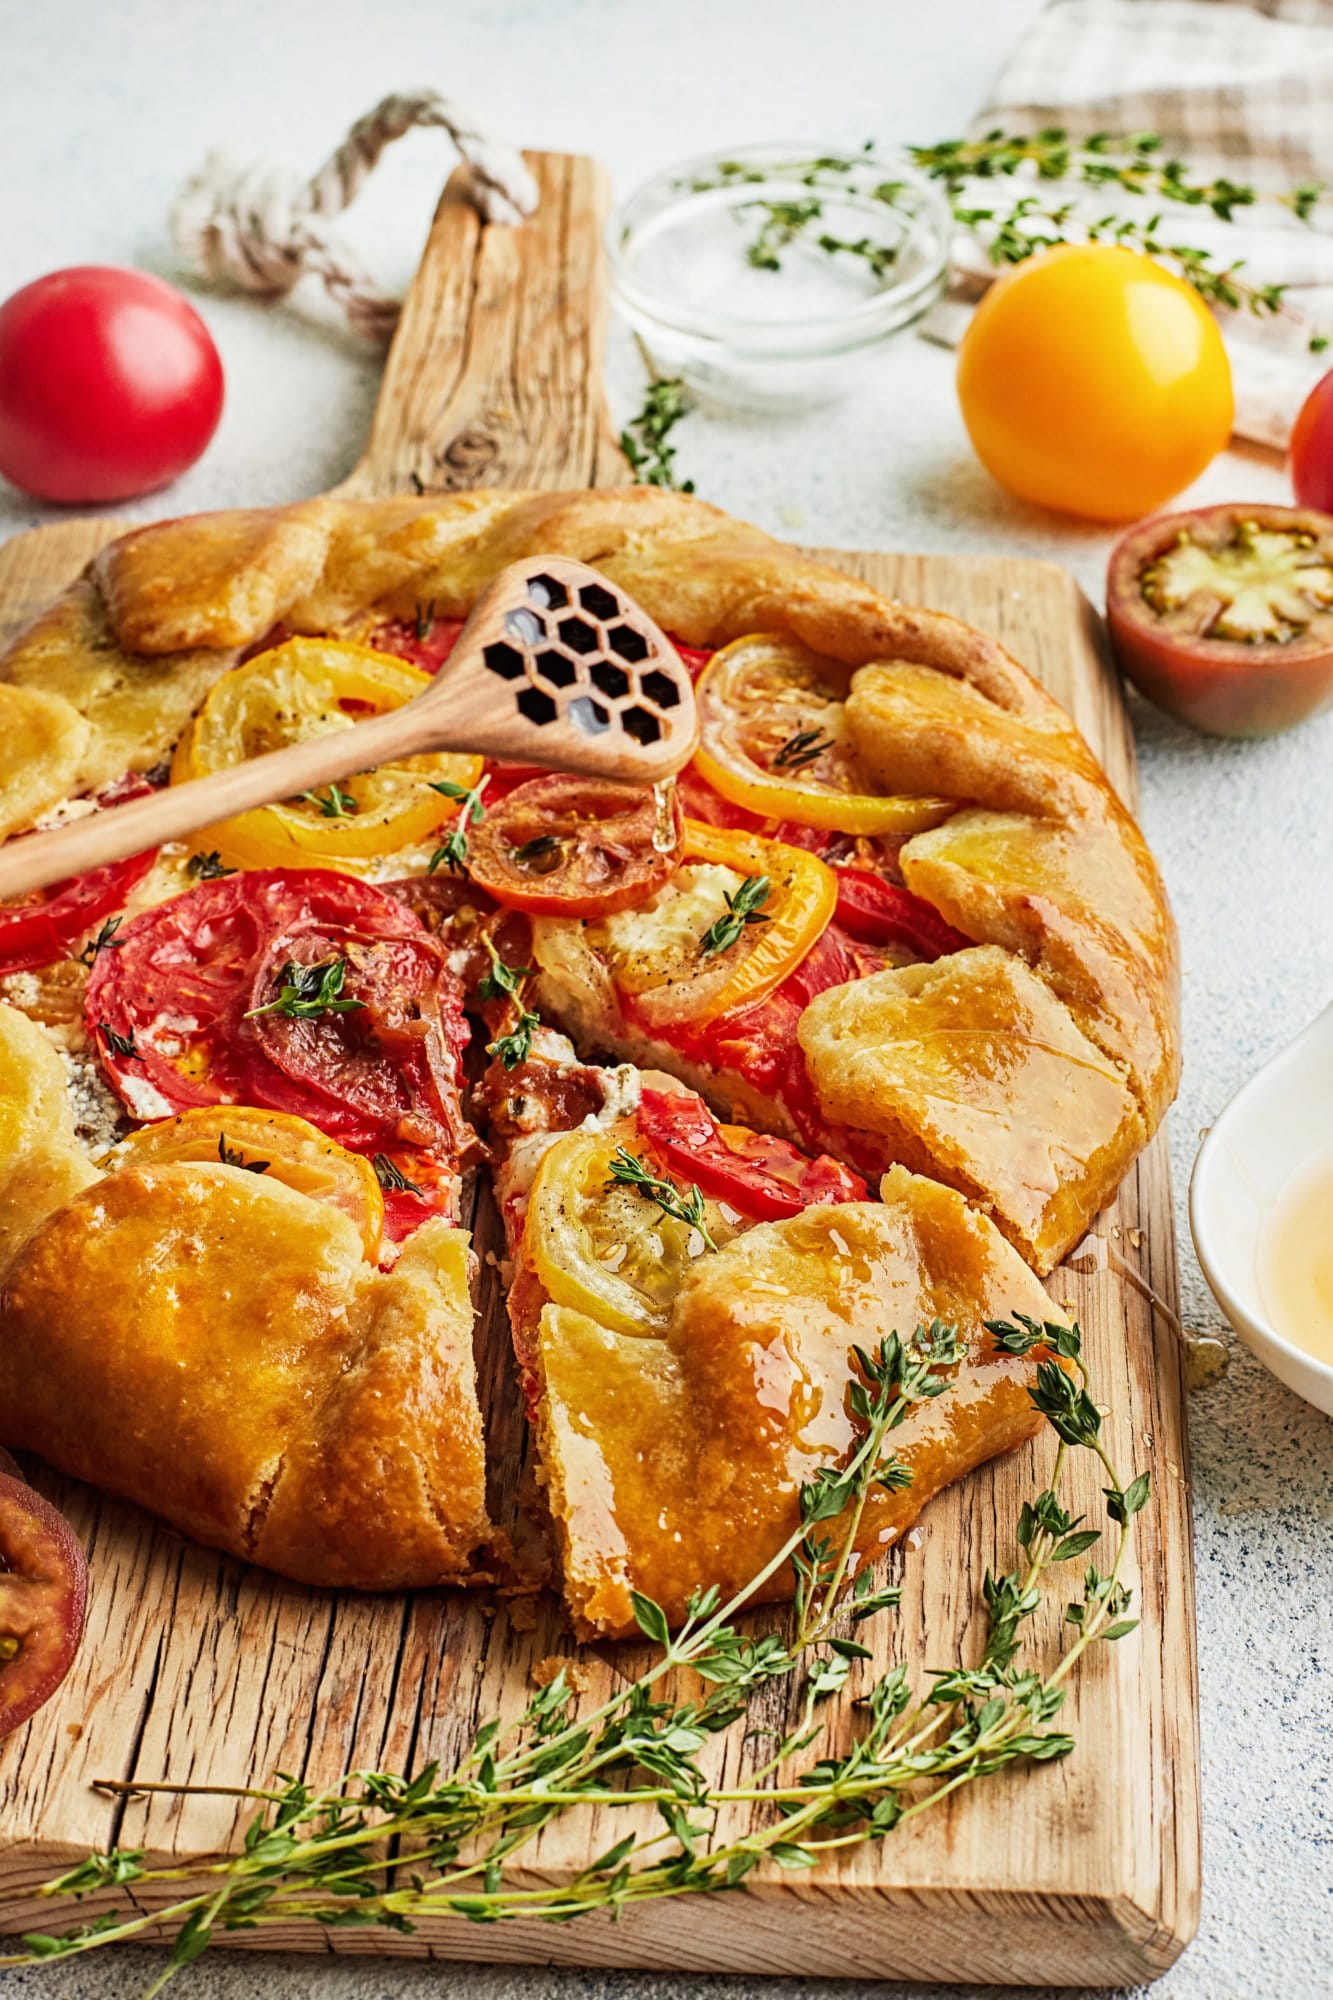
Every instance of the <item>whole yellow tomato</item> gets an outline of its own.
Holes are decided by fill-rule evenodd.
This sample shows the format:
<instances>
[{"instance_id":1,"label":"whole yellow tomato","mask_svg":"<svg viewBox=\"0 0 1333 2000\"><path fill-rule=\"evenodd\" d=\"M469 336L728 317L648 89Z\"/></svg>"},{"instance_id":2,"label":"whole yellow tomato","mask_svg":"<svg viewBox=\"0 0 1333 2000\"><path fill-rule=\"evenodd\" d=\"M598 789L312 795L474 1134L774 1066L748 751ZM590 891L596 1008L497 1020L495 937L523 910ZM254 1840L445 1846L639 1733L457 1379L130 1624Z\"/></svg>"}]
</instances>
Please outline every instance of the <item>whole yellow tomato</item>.
<instances>
[{"instance_id":1,"label":"whole yellow tomato","mask_svg":"<svg viewBox=\"0 0 1333 2000\"><path fill-rule=\"evenodd\" d=\"M1128 520L1158 508L1194 479L1229 440L1234 408L1229 362L1216 322L1194 290L1148 257L1118 245L1055 246L1012 271L984 296L960 348L957 381L962 416L979 457L996 479L1023 498L1070 513L1105 520Z\"/></svg>"}]
</instances>

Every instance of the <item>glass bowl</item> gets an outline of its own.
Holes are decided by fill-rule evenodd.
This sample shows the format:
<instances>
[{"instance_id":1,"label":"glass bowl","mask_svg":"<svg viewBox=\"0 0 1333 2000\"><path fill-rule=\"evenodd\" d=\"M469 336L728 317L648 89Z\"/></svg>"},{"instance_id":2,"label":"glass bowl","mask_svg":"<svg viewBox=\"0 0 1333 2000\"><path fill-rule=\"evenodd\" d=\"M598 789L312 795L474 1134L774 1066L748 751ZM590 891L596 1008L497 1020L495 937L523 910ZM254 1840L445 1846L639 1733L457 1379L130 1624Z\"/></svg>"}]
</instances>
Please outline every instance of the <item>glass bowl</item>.
<instances>
[{"instance_id":1,"label":"glass bowl","mask_svg":"<svg viewBox=\"0 0 1333 2000\"><path fill-rule=\"evenodd\" d=\"M897 154L772 144L707 155L675 166L647 181L616 208L607 227L613 297L663 376L678 376L703 397L732 407L758 409L806 406L839 398L854 388L864 362L891 336L916 322L941 293L947 276L952 219L946 199L937 187Z\"/></svg>"}]
</instances>

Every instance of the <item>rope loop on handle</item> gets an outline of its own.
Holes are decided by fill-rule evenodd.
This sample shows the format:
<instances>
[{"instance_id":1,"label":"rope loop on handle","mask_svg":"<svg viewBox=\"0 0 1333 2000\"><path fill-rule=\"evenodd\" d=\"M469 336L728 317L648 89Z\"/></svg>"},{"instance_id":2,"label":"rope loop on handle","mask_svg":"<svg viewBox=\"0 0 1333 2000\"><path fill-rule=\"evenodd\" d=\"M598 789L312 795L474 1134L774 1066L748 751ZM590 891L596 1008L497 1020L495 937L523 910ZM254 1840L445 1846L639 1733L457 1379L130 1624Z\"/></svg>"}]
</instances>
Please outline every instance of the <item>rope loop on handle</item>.
<instances>
[{"instance_id":1,"label":"rope loop on handle","mask_svg":"<svg viewBox=\"0 0 1333 2000\"><path fill-rule=\"evenodd\" d=\"M268 297L284 296L307 273L317 274L357 331L378 342L390 339L401 305L381 292L370 274L327 224L349 206L387 146L416 126L445 129L465 164L469 195L485 222L512 224L532 213L538 200L537 185L518 151L478 125L472 113L436 91L390 95L359 121L314 177L269 161L240 162L220 151L212 152L172 206L170 224L176 248L192 269L209 280Z\"/></svg>"}]
</instances>

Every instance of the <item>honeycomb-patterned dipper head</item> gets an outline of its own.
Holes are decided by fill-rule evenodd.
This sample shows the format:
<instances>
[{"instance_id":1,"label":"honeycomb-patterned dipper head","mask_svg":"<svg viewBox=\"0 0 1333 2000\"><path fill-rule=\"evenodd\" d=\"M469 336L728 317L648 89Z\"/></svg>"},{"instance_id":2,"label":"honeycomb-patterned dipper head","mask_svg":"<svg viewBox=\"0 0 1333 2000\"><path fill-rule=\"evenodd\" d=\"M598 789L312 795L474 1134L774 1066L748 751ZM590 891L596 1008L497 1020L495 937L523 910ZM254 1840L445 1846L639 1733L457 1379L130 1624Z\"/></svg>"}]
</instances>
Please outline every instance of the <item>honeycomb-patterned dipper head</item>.
<instances>
[{"instance_id":1,"label":"honeycomb-patterned dipper head","mask_svg":"<svg viewBox=\"0 0 1333 2000\"><path fill-rule=\"evenodd\" d=\"M487 754L564 770L650 783L675 774L697 747L697 720L691 679L674 648L650 618L611 580L582 564L563 557L539 557L506 567L478 602L443 672L418 702L438 709L441 729Z\"/></svg>"}]
</instances>

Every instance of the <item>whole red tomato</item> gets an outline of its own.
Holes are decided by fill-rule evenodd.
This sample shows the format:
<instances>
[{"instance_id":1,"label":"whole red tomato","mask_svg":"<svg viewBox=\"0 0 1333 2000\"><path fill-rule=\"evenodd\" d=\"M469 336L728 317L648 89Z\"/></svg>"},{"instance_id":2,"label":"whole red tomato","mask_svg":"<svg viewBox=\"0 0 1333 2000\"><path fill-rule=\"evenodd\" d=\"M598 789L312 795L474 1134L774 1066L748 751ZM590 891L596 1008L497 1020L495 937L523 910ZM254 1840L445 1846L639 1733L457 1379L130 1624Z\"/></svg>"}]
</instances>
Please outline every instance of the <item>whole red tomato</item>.
<instances>
[{"instance_id":1,"label":"whole red tomato","mask_svg":"<svg viewBox=\"0 0 1333 2000\"><path fill-rule=\"evenodd\" d=\"M1314 387L1302 407L1293 430L1290 447L1290 472L1296 499L1300 505L1333 514L1333 370L1329 370Z\"/></svg>"},{"instance_id":2,"label":"whole red tomato","mask_svg":"<svg viewBox=\"0 0 1333 2000\"><path fill-rule=\"evenodd\" d=\"M18 290L0 308L0 475L40 499L85 503L111 502L144 493L170 481L202 455L219 422L224 392L222 364L206 326L185 298L167 283L146 273L113 267L79 266L51 273Z\"/></svg>"}]
</instances>

